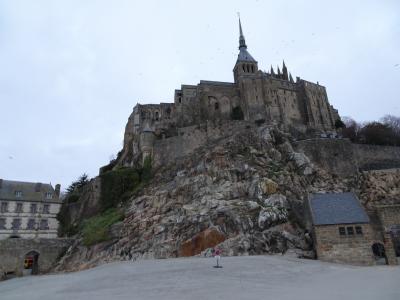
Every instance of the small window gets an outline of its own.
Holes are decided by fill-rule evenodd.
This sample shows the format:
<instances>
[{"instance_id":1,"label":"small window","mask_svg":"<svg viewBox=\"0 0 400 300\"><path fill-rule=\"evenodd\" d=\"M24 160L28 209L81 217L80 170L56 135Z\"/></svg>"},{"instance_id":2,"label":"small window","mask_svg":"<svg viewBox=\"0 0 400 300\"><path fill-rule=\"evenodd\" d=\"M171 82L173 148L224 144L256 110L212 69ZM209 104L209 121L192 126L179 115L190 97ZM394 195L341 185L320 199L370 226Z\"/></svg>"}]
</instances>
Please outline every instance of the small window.
<instances>
[{"instance_id":1,"label":"small window","mask_svg":"<svg viewBox=\"0 0 400 300\"><path fill-rule=\"evenodd\" d=\"M215 110L218 110L219 108L219 103L217 102L214 104Z\"/></svg>"},{"instance_id":2,"label":"small window","mask_svg":"<svg viewBox=\"0 0 400 300\"><path fill-rule=\"evenodd\" d=\"M21 213L23 210L23 204L21 203L17 203L15 210L16 213Z\"/></svg>"},{"instance_id":3,"label":"small window","mask_svg":"<svg viewBox=\"0 0 400 300\"><path fill-rule=\"evenodd\" d=\"M5 218L1 218L0 221L0 229L6 229L6 219Z\"/></svg>"},{"instance_id":4,"label":"small window","mask_svg":"<svg viewBox=\"0 0 400 300\"><path fill-rule=\"evenodd\" d=\"M354 228L352 227L348 227L346 228L347 230L347 234L350 235L354 235Z\"/></svg>"},{"instance_id":5,"label":"small window","mask_svg":"<svg viewBox=\"0 0 400 300\"><path fill-rule=\"evenodd\" d=\"M22 191L15 191L15 196L19 198L22 197Z\"/></svg>"},{"instance_id":6,"label":"small window","mask_svg":"<svg viewBox=\"0 0 400 300\"><path fill-rule=\"evenodd\" d=\"M27 229L29 230L33 230L35 229L35 225L36 225L35 219L29 219L27 225Z\"/></svg>"},{"instance_id":7,"label":"small window","mask_svg":"<svg viewBox=\"0 0 400 300\"><path fill-rule=\"evenodd\" d=\"M180 103L182 103L182 98L180 96L178 99L179 104Z\"/></svg>"},{"instance_id":8,"label":"small window","mask_svg":"<svg viewBox=\"0 0 400 300\"><path fill-rule=\"evenodd\" d=\"M45 214L49 214L50 212L50 205L46 204L43 206L43 213Z\"/></svg>"},{"instance_id":9,"label":"small window","mask_svg":"<svg viewBox=\"0 0 400 300\"><path fill-rule=\"evenodd\" d=\"M21 226L21 219L13 219L12 224L12 229L15 230L19 230Z\"/></svg>"},{"instance_id":10,"label":"small window","mask_svg":"<svg viewBox=\"0 0 400 300\"><path fill-rule=\"evenodd\" d=\"M36 213L37 211L37 204L31 204L30 207L30 213Z\"/></svg>"},{"instance_id":11,"label":"small window","mask_svg":"<svg viewBox=\"0 0 400 300\"><path fill-rule=\"evenodd\" d=\"M346 235L345 228L343 227L339 227L339 234L342 236Z\"/></svg>"},{"instance_id":12,"label":"small window","mask_svg":"<svg viewBox=\"0 0 400 300\"><path fill-rule=\"evenodd\" d=\"M363 234L362 229L362 227L360 226L356 226L355 229L357 235L362 235Z\"/></svg>"},{"instance_id":13,"label":"small window","mask_svg":"<svg viewBox=\"0 0 400 300\"><path fill-rule=\"evenodd\" d=\"M40 230L48 230L49 228L48 224L48 220L47 219L44 219L40 220Z\"/></svg>"},{"instance_id":14,"label":"small window","mask_svg":"<svg viewBox=\"0 0 400 300\"><path fill-rule=\"evenodd\" d=\"M155 120L158 121L159 119L159 113L157 110L155 113Z\"/></svg>"},{"instance_id":15,"label":"small window","mask_svg":"<svg viewBox=\"0 0 400 300\"><path fill-rule=\"evenodd\" d=\"M5 213L8 212L8 202L2 202L0 207L0 211L1 213Z\"/></svg>"},{"instance_id":16,"label":"small window","mask_svg":"<svg viewBox=\"0 0 400 300\"><path fill-rule=\"evenodd\" d=\"M46 199L52 199L53 198L53 194L49 192L48 191L45 195Z\"/></svg>"}]
</instances>

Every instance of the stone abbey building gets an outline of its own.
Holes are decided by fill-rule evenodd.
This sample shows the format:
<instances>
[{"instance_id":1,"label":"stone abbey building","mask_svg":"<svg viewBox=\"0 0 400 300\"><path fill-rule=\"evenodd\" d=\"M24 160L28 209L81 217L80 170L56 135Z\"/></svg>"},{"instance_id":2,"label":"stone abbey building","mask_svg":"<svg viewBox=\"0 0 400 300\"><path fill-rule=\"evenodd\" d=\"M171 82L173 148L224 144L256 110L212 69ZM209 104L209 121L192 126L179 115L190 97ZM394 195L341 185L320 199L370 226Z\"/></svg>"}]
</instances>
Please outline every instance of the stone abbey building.
<instances>
[{"instance_id":1,"label":"stone abbey building","mask_svg":"<svg viewBox=\"0 0 400 300\"><path fill-rule=\"evenodd\" d=\"M303 133L318 132L329 132L335 130L335 123L339 118L338 112L329 102L325 87L299 78L294 81L284 62L282 71L278 68L275 72L272 66L269 74L258 69L258 63L248 51L239 19L239 54L233 69L234 82L201 81L196 85L182 85L180 89L175 90L174 103L166 103L142 105L136 104L126 126L123 161L128 152L135 154L142 153L143 158L152 151L154 138L166 138L178 135L179 129L210 122L230 120L244 120L258 123L277 124L287 131L295 131ZM133 141L133 149L127 150Z\"/></svg>"}]
</instances>

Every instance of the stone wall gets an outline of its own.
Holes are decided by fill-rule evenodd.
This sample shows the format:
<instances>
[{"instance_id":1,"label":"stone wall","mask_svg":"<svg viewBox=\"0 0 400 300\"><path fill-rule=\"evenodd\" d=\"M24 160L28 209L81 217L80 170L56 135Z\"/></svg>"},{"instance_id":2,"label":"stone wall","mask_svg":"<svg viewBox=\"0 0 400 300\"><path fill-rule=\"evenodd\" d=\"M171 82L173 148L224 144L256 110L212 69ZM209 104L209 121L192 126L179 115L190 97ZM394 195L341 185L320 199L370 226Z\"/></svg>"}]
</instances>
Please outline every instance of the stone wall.
<instances>
[{"instance_id":1,"label":"stone wall","mask_svg":"<svg viewBox=\"0 0 400 300\"><path fill-rule=\"evenodd\" d=\"M372 231L369 224L353 224L349 225L333 225L315 226L314 230L315 244L318 259L324 261L362 265L370 265L374 264L374 259L371 247L373 243L372 236ZM358 235L354 232L352 236L347 235L341 236L339 233L339 227L346 227L349 226L358 226L362 227L363 235Z\"/></svg>"},{"instance_id":2,"label":"stone wall","mask_svg":"<svg viewBox=\"0 0 400 300\"><path fill-rule=\"evenodd\" d=\"M390 146L367 145L365 144L353 144L353 150L358 162L358 166L361 171L370 170L388 169L395 168L400 168L400 147Z\"/></svg>"},{"instance_id":3,"label":"stone wall","mask_svg":"<svg viewBox=\"0 0 400 300\"><path fill-rule=\"evenodd\" d=\"M210 121L204 124L182 128L178 129L178 136L172 137L165 139L160 139L155 141L153 152L154 162L154 167L165 166L171 163L174 163L176 159L183 157L195 151L201 147L209 145L217 141L232 135L233 132L241 131L247 127L251 128L255 126L254 124L241 121L234 121L226 122L220 121L216 122Z\"/></svg>"},{"instance_id":4,"label":"stone wall","mask_svg":"<svg viewBox=\"0 0 400 300\"><path fill-rule=\"evenodd\" d=\"M304 153L310 158L312 162L316 164L321 168L331 173L341 176L349 176L354 175L357 171L386 169L395 168L400 168L400 147L357 144L352 144L349 140L345 139L315 138L317 139L311 139L299 141L295 143L297 150Z\"/></svg>"},{"instance_id":5,"label":"stone wall","mask_svg":"<svg viewBox=\"0 0 400 300\"><path fill-rule=\"evenodd\" d=\"M384 206L377 206L377 208L378 214L383 226L386 228L384 229L389 229L394 225L400 225L400 205L386 205Z\"/></svg>"},{"instance_id":6,"label":"stone wall","mask_svg":"<svg viewBox=\"0 0 400 300\"><path fill-rule=\"evenodd\" d=\"M64 217L67 223L77 225L82 219L89 218L99 213L100 209L101 178L99 176L94 178L87 184L83 188L82 194L79 199L79 202L67 203L62 204L66 207L63 208L64 213Z\"/></svg>"},{"instance_id":7,"label":"stone wall","mask_svg":"<svg viewBox=\"0 0 400 300\"><path fill-rule=\"evenodd\" d=\"M31 251L35 251L39 253L38 263L39 273L44 273L49 271L72 243L73 239L8 239L0 241L0 269L7 273L12 272L19 276L23 274L25 255Z\"/></svg>"},{"instance_id":8,"label":"stone wall","mask_svg":"<svg viewBox=\"0 0 400 300\"><path fill-rule=\"evenodd\" d=\"M297 151L305 153L307 157L309 157L312 162L328 172L340 176L350 176L356 174L357 170L357 166L353 149L353 145L349 140L341 139L324 139L310 139L296 142L295 144Z\"/></svg>"}]
</instances>

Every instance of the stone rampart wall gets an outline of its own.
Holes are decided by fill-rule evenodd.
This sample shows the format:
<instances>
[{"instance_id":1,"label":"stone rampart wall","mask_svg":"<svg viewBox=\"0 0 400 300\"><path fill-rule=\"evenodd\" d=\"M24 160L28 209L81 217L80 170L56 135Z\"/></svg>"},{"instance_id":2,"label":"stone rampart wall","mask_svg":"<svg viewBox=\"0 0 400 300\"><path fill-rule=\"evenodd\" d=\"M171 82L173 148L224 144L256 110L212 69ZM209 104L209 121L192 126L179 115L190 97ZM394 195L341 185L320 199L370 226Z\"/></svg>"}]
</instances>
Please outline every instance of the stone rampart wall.
<instances>
[{"instance_id":1,"label":"stone rampart wall","mask_svg":"<svg viewBox=\"0 0 400 300\"><path fill-rule=\"evenodd\" d=\"M60 257L67 249L72 244L73 240L71 239L8 239L0 241L0 269L7 273L13 272L17 275L22 275L24 267L25 256L31 251L35 251L39 253L38 263L39 273L44 273L50 271L50 270Z\"/></svg>"},{"instance_id":2,"label":"stone rampart wall","mask_svg":"<svg viewBox=\"0 0 400 300\"><path fill-rule=\"evenodd\" d=\"M309 157L314 164L327 171L340 176L348 176L353 175L358 171L387 169L396 168L400 168L400 147L357 144L352 143L346 139L319 138L300 141L295 143L298 151L303 152Z\"/></svg>"}]
</instances>

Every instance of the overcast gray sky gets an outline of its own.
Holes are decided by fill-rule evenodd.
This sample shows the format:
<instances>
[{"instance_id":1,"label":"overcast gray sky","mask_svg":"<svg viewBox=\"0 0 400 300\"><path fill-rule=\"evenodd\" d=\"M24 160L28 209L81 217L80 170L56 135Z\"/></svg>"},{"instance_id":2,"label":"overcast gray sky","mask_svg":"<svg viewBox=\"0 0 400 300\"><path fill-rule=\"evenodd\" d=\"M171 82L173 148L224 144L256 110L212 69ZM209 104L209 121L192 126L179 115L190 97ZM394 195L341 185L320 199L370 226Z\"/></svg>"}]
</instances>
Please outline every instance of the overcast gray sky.
<instances>
[{"instance_id":1,"label":"overcast gray sky","mask_svg":"<svg viewBox=\"0 0 400 300\"><path fill-rule=\"evenodd\" d=\"M334 105L342 116L351 116L359 121L376 120L386 114L400 115L400 0L354 1L256 1L211 1L136 1L110 0L106 1L38 0L0 0L0 98L1 122L0 157L0 178L6 179L60 183L65 187L85 171L91 176L97 175L99 167L108 163L110 156L121 150L124 128L128 117L136 103L173 102L173 90L183 84L195 84L202 80L234 81L232 71L238 51L238 27L237 12L240 11L248 49L262 69L268 70L271 64L275 66L284 60L291 74L326 86L330 103Z\"/></svg>"}]
</instances>

